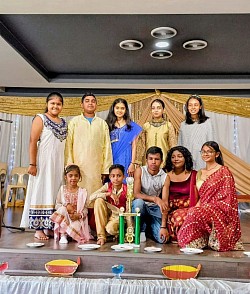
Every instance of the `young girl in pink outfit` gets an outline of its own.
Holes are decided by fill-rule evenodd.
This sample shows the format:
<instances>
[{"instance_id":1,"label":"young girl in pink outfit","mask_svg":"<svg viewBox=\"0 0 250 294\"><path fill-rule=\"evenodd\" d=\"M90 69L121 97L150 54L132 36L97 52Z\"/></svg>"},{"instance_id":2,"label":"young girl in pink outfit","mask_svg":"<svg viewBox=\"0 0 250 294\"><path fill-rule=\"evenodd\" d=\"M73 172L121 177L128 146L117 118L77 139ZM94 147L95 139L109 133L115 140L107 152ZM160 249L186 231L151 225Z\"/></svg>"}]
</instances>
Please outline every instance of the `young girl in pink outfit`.
<instances>
[{"instance_id":1,"label":"young girl in pink outfit","mask_svg":"<svg viewBox=\"0 0 250 294\"><path fill-rule=\"evenodd\" d=\"M72 164L66 167L64 173L65 177L66 185L61 186L56 201L56 210L51 217L51 221L55 223L54 230L54 237L57 241L60 235L60 239L59 243L65 244L68 243L67 237L69 236L73 239L80 243L84 243L90 240L92 237L89 231L87 212L88 212L86 203L87 197L87 193L86 189L78 187L77 185L81 177L80 170L77 165Z\"/></svg>"}]
</instances>

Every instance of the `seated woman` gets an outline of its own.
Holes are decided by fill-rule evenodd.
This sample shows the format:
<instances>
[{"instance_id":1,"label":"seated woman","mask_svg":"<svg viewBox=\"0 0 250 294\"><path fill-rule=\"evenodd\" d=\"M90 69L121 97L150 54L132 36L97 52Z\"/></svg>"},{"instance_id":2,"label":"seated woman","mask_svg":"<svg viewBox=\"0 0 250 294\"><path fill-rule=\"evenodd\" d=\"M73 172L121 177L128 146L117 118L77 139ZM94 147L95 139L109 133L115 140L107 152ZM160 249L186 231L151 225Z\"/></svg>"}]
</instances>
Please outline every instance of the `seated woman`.
<instances>
[{"instance_id":1,"label":"seated woman","mask_svg":"<svg viewBox=\"0 0 250 294\"><path fill-rule=\"evenodd\" d=\"M167 186L169 189L169 208L167 224L168 231L170 236L170 240L173 242L177 242L177 234L186 217L189 207L195 206L197 202L198 194L195 185L196 181L196 177L197 171L192 170L193 166L192 156L188 149L181 146L177 146L172 148L168 151L165 165L164 170L168 173L167 180Z\"/></svg>"},{"instance_id":2,"label":"seated woman","mask_svg":"<svg viewBox=\"0 0 250 294\"><path fill-rule=\"evenodd\" d=\"M178 233L177 237L179 246L183 247L202 248L208 246L212 249L218 251L243 250L243 246L240 240L241 234L240 222L238 212L238 204L237 200L234 180L232 175L228 168L223 165L223 160L221 152L217 143L213 141L209 141L203 144L201 151L202 158L206 164L206 168L199 171L197 175L196 185L199 191L199 200L195 207L190 209L182 226Z\"/></svg>"}]
</instances>

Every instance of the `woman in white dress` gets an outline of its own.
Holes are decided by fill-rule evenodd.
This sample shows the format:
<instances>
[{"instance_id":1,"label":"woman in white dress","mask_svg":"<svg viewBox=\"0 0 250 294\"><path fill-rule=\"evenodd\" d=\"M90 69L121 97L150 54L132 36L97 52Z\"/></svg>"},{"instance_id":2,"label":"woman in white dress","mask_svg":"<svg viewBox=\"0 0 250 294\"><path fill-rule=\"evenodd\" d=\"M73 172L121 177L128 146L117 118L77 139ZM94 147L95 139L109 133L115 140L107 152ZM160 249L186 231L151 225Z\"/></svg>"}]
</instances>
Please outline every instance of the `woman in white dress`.
<instances>
[{"instance_id":1,"label":"woman in white dress","mask_svg":"<svg viewBox=\"0 0 250 294\"><path fill-rule=\"evenodd\" d=\"M32 228L36 230L35 237L40 240L47 240L49 235L53 228L50 218L54 211L56 197L59 189L63 182L64 162L64 150L67 133L67 124L65 120L59 117L59 113L62 111L63 103L63 98L61 94L57 92L54 92L49 94L46 100L47 107L44 114L39 114L34 118L31 129L29 153L30 157L30 162L28 172L30 176L28 184L27 193L24 209L20 226Z\"/></svg>"},{"instance_id":2,"label":"woman in white dress","mask_svg":"<svg viewBox=\"0 0 250 294\"><path fill-rule=\"evenodd\" d=\"M202 146L205 142L215 140L215 136L212 124L211 119L205 115L204 105L202 100L200 96L196 95L191 95L188 99L185 105L186 116L185 120L181 123L179 135L178 140L178 145L186 147L191 153L193 158L194 170L199 170L204 167L205 164L200 155L200 151Z\"/></svg>"}]
</instances>

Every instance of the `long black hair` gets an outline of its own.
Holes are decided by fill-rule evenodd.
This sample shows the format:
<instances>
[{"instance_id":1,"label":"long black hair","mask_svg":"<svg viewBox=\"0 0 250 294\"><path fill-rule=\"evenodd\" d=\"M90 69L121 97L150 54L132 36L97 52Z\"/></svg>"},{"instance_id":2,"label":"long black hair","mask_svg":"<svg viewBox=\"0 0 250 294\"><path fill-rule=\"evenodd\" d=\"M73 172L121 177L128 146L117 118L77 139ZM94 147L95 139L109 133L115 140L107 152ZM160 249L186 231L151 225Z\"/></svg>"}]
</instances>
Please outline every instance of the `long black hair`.
<instances>
[{"instance_id":1,"label":"long black hair","mask_svg":"<svg viewBox=\"0 0 250 294\"><path fill-rule=\"evenodd\" d=\"M55 96L59 98L63 106L64 101L63 96L58 92L52 92L47 96L46 101L46 107L44 112L46 113L48 112L48 108L47 106L48 102L54 98Z\"/></svg>"},{"instance_id":2,"label":"long black hair","mask_svg":"<svg viewBox=\"0 0 250 294\"><path fill-rule=\"evenodd\" d=\"M214 141L209 141L205 142L202 146L202 148L205 146L212 148L216 153L219 153L219 156L214 158L216 159L215 160L218 164L223 165L224 165L224 162L222 154L220 149L218 143L217 143Z\"/></svg>"},{"instance_id":3,"label":"long black hair","mask_svg":"<svg viewBox=\"0 0 250 294\"><path fill-rule=\"evenodd\" d=\"M179 151L183 156L185 160L185 168L187 171L191 171L193 168L193 163L192 156L189 150L186 148L182 146L175 146L168 151L166 159L165 166L162 168L166 171L169 172L174 169L173 168L172 160L171 160L173 152L175 151Z\"/></svg>"},{"instance_id":4,"label":"long black hair","mask_svg":"<svg viewBox=\"0 0 250 294\"><path fill-rule=\"evenodd\" d=\"M193 124L194 122L191 117L191 115L188 109L188 104L191 99L196 99L199 103L201 108L199 109L198 116L198 123L200 124L205 122L209 117L205 115L204 103L199 95L194 94L190 96L186 102L185 106L186 116L186 123L189 124Z\"/></svg>"},{"instance_id":5,"label":"long black hair","mask_svg":"<svg viewBox=\"0 0 250 294\"><path fill-rule=\"evenodd\" d=\"M124 104L126 110L123 117L126 122L127 130L131 130L131 119L129 111L128 104L126 100L122 98L117 98L119 99L114 100L109 110L108 117L107 115L106 121L108 125L110 131L114 130L116 128L115 124L117 120L117 118L114 112L114 107L115 109L116 104L120 103Z\"/></svg>"}]
</instances>

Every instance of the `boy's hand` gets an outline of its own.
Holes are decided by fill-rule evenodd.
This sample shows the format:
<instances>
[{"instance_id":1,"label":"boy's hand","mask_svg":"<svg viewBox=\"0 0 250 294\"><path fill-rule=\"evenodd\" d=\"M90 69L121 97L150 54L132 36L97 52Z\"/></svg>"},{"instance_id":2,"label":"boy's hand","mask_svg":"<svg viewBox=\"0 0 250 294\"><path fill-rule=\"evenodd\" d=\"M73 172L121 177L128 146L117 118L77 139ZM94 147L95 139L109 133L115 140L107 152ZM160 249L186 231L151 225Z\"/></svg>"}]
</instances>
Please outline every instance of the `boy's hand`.
<instances>
[{"instance_id":1,"label":"boy's hand","mask_svg":"<svg viewBox=\"0 0 250 294\"><path fill-rule=\"evenodd\" d=\"M120 204L119 203L119 197L117 195L113 194L112 193L110 197L113 199L113 200L116 205Z\"/></svg>"}]
</instances>

